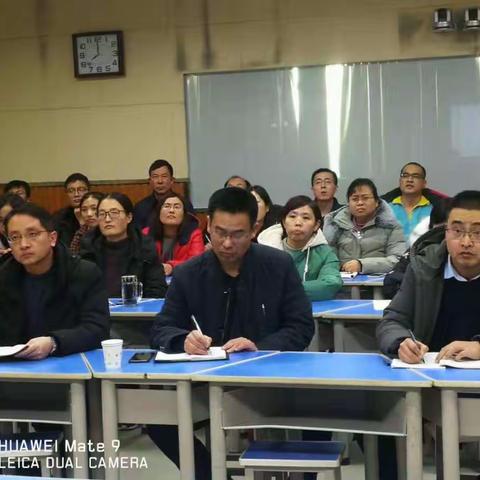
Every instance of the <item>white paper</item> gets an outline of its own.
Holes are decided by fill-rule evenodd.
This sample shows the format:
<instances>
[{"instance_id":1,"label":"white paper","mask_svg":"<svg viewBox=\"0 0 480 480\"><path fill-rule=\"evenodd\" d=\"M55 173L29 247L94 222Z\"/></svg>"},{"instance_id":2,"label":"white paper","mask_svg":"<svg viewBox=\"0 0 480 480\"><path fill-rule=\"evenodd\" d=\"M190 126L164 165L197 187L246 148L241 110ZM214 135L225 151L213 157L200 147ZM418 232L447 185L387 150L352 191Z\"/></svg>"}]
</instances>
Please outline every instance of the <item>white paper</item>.
<instances>
[{"instance_id":1,"label":"white paper","mask_svg":"<svg viewBox=\"0 0 480 480\"><path fill-rule=\"evenodd\" d=\"M155 361L166 362L198 361L220 360L228 358L226 351L219 347L210 347L208 355L192 355L185 353L170 354L162 352L157 352L155 359Z\"/></svg>"},{"instance_id":2,"label":"white paper","mask_svg":"<svg viewBox=\"0 0 480 480\"><path fill-rule=\"evenodd\" d=\"M404 362L399 359L393 359L391 365L392 368L399 368L422 369L444 369L445 367L440 364L435 362L436 357L438 354L438 352L429 352L424 355L424 362L416 364L412 364Z\"/></svg>"},{"instance_id":3,"label":"white paper","mask_svg":"<svg viewBox=\"0 0 480 480\"><path fill-rule=\"evenodd\" d=\"M373 308L376 310L382 310L382 311L386 308L387 308L391 301L392 300L373 300Z\"/></svg>"},{"instance_id":4,"label":"white paper","mask_svg":"<svg viewBox=\"0 0 480 480\"><path fill-rule=\"evenodd\" d=\"M12 346L8 346L0 347L0 357L5 357L12 356L20 352L27 347L26 346L25 344L17 344L19 345Z\"/></svg>"},{"instance_id":5,"label":"white paper","mask_svg":"<svg viewBox=\"0 0 480 480\"><path fill-rule=\"evenodd\" d=\"M340 272L340 275L342 279L349 279L353 278L357 276L358 272L351 272L353 273L347 272Z\"/></svg>"}]
</instances>

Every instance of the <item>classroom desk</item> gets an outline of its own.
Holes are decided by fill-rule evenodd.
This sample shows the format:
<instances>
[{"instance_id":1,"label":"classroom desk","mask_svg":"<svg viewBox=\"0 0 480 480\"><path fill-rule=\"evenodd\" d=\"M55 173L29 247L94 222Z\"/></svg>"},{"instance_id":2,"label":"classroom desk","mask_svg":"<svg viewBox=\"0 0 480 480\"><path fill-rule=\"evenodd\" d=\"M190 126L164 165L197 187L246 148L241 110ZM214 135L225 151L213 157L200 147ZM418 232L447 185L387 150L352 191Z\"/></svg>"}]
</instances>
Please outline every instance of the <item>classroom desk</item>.
<instances>
[{"instance_id":1,"label":"classroom desk","mask_svg":"<svg viewBox=\"0 0 480 480\"><path fill-rule=\"evenodd\" d=\"M226 451L224 429L261 428L317 429L329 431L365 433L366 465L366 478L370 480L377 477L375 442L375 435L406 436L407 452L407 480L422 479L422 421L421 390L431 386L432 381L411 370L394 370L389 367L382 356L377 354L316 353L310 352L282 352L237 365L225 366L196 374L192 379L209 383L211 438L213 480L224 480L226 476Z\"/></svg>"},{"instance_id":2,"label":"classroom desk","mask_svg":"<svg viewBox=\"0 0 480 480\"><path fill-rule=\"evenodd\" d=\"M63 357L51 357L38 361L29 361L17 360L0 362L0 383L12 382L17 384L21 383L50 384L69 384L69 400L64 411L50 401L43 404L38 398L16 398L11 401L7 398L2 398L0 404L0 421L23 421L67 425L71 425L72 437L79 444L87 445L87 431L85 389L85 381L91 378L91 374L84 360L83 354L75 354ZM74 469L74 478L88 478L88 453L75 451L71 453L75 463L79 467ZM34 401L36 406L32 407Z\"/></svg>"},{"instance_id":3,"label":"classroom desk","mask_svg":"<svg viewBox=\"0 0 480 480\"><path fill-rule=\"evenodd\" d=\"M192 389L191 378L193 374L215 367L227 366L231 364L252 361L259 357L269 355L273 352L246 352L231 354L229 360L221 361L207 361L172 363L143 363L131 364L127 362L136 350L127 349L123 351L121 369L117 371L109 371L105 369L102 350L97 350L86 353L86 358L94 377L101 380L103 432L103 440L105 444L105 459L116 457L117 453L112 446L112 441L118 439L118 423L161 424L178 425L179 432L181 475L182 480L192 480L194 475L193 422L204 420L209 418L207 392L202 385L197 386L192 402ZM119 476L119 469L106 468L106 480L117 480ZM174 388L148 389L144 386L165 386ZM134 384L135 388L124 388Z\"/></svg>"},{"instance_id":4,"label":"classroom desk","mask_svg":"<svg viewBox=\"0 0 480 480\"><path fill-rule=\"evenodd\" d=\"M164 299L146 298L141 300L141 302L135 305L122 305L124 304L109 305L110 315L112 318L133 317L145 319L153 319L161 310L164 303ZM122 300L118 298L112 298L108 301L116 303Z\"/></svg>"},{"instance_id":5,"label":"classroom desk","mask_svg":"<svg viewBox=\"0 0 480 480\"><path fill-rule=\"evenodd\" d=\"M360 287L373 287L373 299L384 299L382 290L385 274L373 275L362 274L358 274L356 277L352 278L343 279L343 286L351 288L351 299L360 299Z\"/></svg>"}]
</instances>

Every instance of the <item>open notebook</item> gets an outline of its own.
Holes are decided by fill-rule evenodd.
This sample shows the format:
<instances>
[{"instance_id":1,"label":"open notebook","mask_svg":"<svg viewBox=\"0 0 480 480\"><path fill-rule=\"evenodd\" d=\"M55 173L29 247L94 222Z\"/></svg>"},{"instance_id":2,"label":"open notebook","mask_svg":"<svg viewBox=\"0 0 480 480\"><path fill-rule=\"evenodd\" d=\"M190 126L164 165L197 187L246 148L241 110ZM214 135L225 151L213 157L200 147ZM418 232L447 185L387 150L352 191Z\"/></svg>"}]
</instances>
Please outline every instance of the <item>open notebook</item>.
<instances>
[{"instance_id":1,"label":"open notebook","mask_svg":"<svg viewBox=\"0 0 480 480\"><path fill-rule=\"evenodd\" d=\"M26 344L17 344L19 345L11 346L6 346L0 347L0 358L10 357L15 355L20 352L26 348Z\"/></svg>"},{"instance_id":2,"label":"open notebook","mask_svg":"<svg viewBox=\"0 0 480 480\"><path fill-rule=\"evenodd\" d=\"M178 362L201 361L205 361L224 360L228 359L228 353L220 347L210 347L208 355L192 355L185 353L180 353L170 354L159 351L155 357L155 362Z\"/></svg>"},{"instance_id":3,"label":"open notebook","mask_svg":"<svg viewBox=\"0 0 480 480\"><path fill-rule=\"evenodd\" d=\"M402 368L425 369L442 369L446 367L465 369L480 369L480 360L471 360L457 361L450 359L442 360L438 363L434 362L439 352L427 352L424 357L424 363L416 364L409 364L402 361L398 359L393 359L391 363L391 368Z\"/></svg>"}]
</instances>

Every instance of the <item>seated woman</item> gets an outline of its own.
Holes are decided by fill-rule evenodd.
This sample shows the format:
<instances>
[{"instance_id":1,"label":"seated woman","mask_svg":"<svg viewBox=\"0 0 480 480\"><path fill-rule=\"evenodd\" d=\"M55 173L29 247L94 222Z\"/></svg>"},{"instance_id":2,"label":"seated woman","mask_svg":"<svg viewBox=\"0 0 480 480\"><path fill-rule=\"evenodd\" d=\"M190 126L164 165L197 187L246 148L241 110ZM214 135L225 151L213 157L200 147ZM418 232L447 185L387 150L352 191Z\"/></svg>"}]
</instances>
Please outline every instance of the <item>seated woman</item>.
<instances>
[{"instance_id":1,"label":"seated woman","mask_svg":"<svg viewBox=\"0 0 480 480\"><path fill-rule=\"evenodd\" d=\"M321 214L317 204L308 197L301 195L289 199L282 211L281 224L274 225L262 232L258 238L259 243L283 250L290 254L302 279L307 296L313 301L332 299L343 284L339 272L339 262L335 254L328 245L320 228Z\"/></svg>"},{"instance_id":2,"label":"seated woman","mask_svg":"<svg viewBox=\"0 0 480 480\"><path fill-rule=\"evenodd\" d=\"M256 237L258 240L258 235L263 231L275 224L280 222L282 207L278 205L274 205L268 193L265 188L259 185L255 185L250 188L250 191L257 201L258 209L256 231Z\"/></svg>"},{"instance_id":3,"label":"seated woman","mask_svg":"<svg viewBox=\"0 0 480 480\"><path fill-rule=\"evenodd\" d=\"M352 182L348 188L347 195L348 204L325 217L323 231L328 243L335 251L340 261L342 271L353 273L385 273L390 271L399 260L406 248L402 229L387 203L379 198L375 184L370 179L358 178Z\"/></svg>"},{"instance_id":4,"label":"seated woman","mask_svg":"<svg viewBox=\"0 0 480 480\"><path fill-rule=\"evenodd\" d=\"M150 226L143 228L142 233L153 238L155 242L157 254L163 266L166 275L171 275L175 267L195 256L202 254L205 250L201 231L198 227L198 220L186 211L185 202L182 197L174 193L170 193L157 206L153 217L150 222Z\"/></svg>"},{"instance_id":5,"label":"seated woman","mask_svg":"<svg viewBox=\"0 0 480 480\"><path fill-rule=\"evenodd\" d=\"M79 205L80 215L80 228L75 232L70 245L70 251L74 256L79 254L81 240L87 231L94 229L98 224L97 210L99 201L104 197L104 194L99 192L87 192L82 198Z\"/></svg>"},{"instance_id":6,"label":"seated woman","mask_svg":"<svg viewBox=\"0 0 480 480\"><path fill-rule=\"evenodd\" d=\"M139 281L143 282L143 297L163 298L167 288L163 268L158 259L153 240L143 235L133 224L133 204L127 196L121 193L114 192L105 196L98 204L98 228L87 233L81 241L80 256L97 264L103 272L107 287L109 297L121 297L121 276L126 275L136 275Z\"/></svg>"}]
</instances>

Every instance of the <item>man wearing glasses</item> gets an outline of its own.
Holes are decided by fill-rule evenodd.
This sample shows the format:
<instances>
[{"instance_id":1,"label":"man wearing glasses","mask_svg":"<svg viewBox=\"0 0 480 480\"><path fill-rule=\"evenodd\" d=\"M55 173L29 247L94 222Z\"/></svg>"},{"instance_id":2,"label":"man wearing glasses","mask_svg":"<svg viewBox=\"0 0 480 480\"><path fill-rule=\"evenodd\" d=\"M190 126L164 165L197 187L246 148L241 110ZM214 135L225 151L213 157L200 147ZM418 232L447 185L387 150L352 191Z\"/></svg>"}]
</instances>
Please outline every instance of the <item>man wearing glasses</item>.
<instances>
[{"instance_id":1,"label":"man wearing glasses","mask_svg":"<svg viewBox=\"0 0 480 480\"><path fill-rule=\"evenodd\" d=\"M0 271L0 339L1 345L12 345L26 343L27 347L16 356L32 360L39 360L51 355L66 355L99 347L102 340L109 337L109 324L108 298L99 269L91 263L71 256L65 246L57 242L57 233L53 228L53 223L50 214L40 207L33 204L26 204L11 211L5 219L5 231L11 250L12 257L5 262Z\"/></svg>"},{"instance_id":2,"label":"man wearing glasses","mask_svg":"<svg viewBox=\"0 0 480 480\"><path fill-rule=\"evenodd\" d=\"M69 205L55 213L54 220L55 228L58 233L59 240L69 247L76 232L80 227L80 220L81 214L79 208L80 202L82 198L90 189L90 183L88 178L84 175L80 173L73 173L67 177L64 183L65 192L67 196Z\"/></svg>"},{"instance_id":3,"label":"man wearing glasses","mask_svg":"<svg viewBox=\"0 0 480 480\"><path fill-rule=\"evenodd\" d=\"M220 346L228 352L264 350L303 350L308 346L314 331L310 303L307 298L291 256L279 250L253 243L257 213L257 203L255 197L245 190L237 187L231 187L216 191L209 200L208 213L208 229L212 246L211 250L186 262L175 269L162 311L157 315L152 330L151 343L153 347L175 352L206 355L210 346ZM149 426L149 434L158 447L178 466L179 462L178 435L176 426ZM209 453L201 443L195 439L196 480L203 480L211 478Z\"/></svg>"},{"instance_id":4,"label":"man wearing glasses","mask_svg":"<svg viewBox=\"0 0 480 480\"><path fill-rule=\"evenodd\" d=\"M319 168L312 173L311 178L311 186L314 198L320 209L322 217L323 218L329 213L343 207L338 201L335 196L338 186L338 178L335 172L327 168Z\"/></svg>"},{"instance_id":5,"label":"man wearing glasses","mask_svg":"<svg viewBox=\"0 0 480 480\"><path fill-rule=\"evenodd\" d=\"M383 319L377 327L377 338L382 351L391 356L397 355L402 360L408 363L419 363L428 350L440 352L437 359L450 358L457 360L466 359L480 359L480 329L478 323L480 316L480 304L477 299L480 288L480 191L464 191L453 197L446 225L445 241L438 245L427 245L424 249L414 252L399 291L385 311Z\"/></svg>"}]
</instances>

